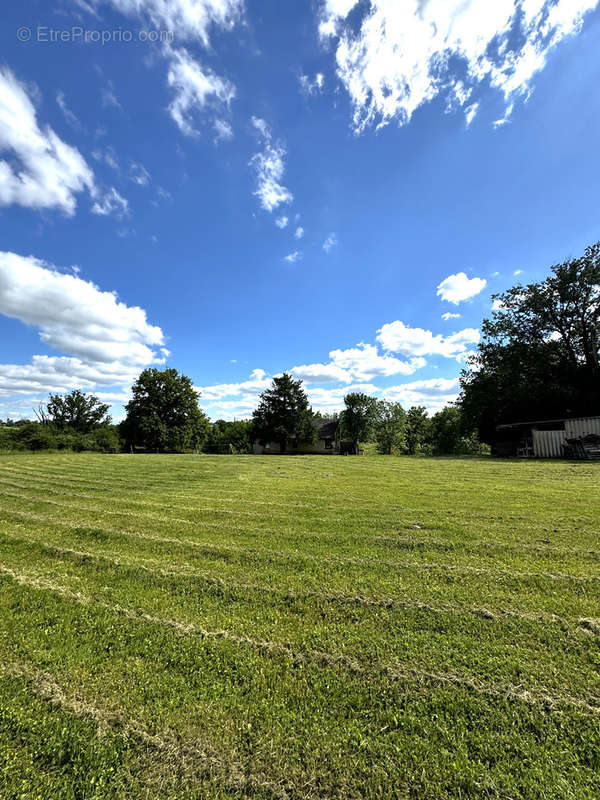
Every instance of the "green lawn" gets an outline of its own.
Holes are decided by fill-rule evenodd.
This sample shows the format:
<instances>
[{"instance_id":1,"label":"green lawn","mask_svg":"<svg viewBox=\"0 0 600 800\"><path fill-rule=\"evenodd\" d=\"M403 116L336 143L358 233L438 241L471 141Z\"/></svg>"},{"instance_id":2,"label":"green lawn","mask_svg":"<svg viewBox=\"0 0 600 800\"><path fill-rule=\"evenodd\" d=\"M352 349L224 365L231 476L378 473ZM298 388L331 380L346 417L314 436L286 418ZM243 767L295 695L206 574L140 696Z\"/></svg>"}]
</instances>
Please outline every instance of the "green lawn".
<instances>
[{"instance_id":1,"label":"green lawn","mask_svg":"<svg viewBox=\"0 0 600 800\"><path fill-rule=\"evenodd\" d=\"M244 798L591 798L600 796L600 465L451 459L275 457L23 455L0 459L0 798L27 800Z\"/></svg>"}]
</instances>

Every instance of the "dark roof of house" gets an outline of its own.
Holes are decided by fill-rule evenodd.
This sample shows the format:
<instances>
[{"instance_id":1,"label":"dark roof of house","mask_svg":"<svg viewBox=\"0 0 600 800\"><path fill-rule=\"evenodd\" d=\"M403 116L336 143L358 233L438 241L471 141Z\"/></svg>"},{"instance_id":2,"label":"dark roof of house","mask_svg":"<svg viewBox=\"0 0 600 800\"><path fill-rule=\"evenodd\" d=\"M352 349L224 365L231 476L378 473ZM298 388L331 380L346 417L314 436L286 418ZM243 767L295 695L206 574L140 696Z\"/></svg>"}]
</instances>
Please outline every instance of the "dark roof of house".
<instances>
[{"instance_id":1,"label":"dark roof of house","mask_svg":"<svg viewBox=\"0 0 600 800\"><path fill-rule=\"evenodd\" d=\"M318 418L313 420L313 424L317 432L318 437L321 439L334 439L336 436L340 422L339 419L328 419Z\"/></svg>"}]
</instances>

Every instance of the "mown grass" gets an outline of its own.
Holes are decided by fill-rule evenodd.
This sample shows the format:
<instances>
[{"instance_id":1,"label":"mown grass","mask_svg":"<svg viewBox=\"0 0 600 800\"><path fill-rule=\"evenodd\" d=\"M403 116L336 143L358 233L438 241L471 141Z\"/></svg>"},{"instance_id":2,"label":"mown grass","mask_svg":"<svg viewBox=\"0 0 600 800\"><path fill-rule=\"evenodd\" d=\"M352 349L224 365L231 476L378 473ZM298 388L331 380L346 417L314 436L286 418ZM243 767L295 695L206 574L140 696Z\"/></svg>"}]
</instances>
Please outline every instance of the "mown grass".
<instances>
[{"instance_id":1,"label":"mown grass","mask_svg":"<svg viewBox=\"0 0 600 800\"><path fill-rule=\"evenodd\" d=\"M96 456L83 454L0 457L0 797L14 799L191 798L597 798L600 794L600 465L451 459Z\"/></svg>"}]
</instances>

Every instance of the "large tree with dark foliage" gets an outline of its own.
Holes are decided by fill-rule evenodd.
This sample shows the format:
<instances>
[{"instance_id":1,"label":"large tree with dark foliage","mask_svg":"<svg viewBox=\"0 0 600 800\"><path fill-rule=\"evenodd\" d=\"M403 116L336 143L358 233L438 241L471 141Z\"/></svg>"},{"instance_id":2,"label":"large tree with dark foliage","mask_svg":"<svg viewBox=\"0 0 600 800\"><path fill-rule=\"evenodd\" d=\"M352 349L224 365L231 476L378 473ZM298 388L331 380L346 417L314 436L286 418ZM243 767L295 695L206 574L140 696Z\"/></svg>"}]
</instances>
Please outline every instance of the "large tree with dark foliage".
<instances>
[{"instance_id":1,"label":"large tree with dark foliage","mask_svg":"<svg viewBox=\"0 0 600 800\"><path fill-rule=\"evenodd\" d=\"M142 447L149 451L160 452L180 452L200 447L206 438L209 426L208 419L198 405L199 393L194 390L191 379L174 369L159 370L152 368L143 371L132 387L132 399L126 406L127 415L121 429L128 446Z\"/></svg>"},{"instance_id":2,"label":"large tree with dark foliage","mask_svg":"<svg viewBox=\"0 0 600 800\"><path fill-rule=\"evenodd\" d=\"M312 441L314 437L314 427L312 423L313 416L309 404L307 395L302 386L302 380L295 380L285 372L282 376L274 378L271 387L261 394L258 407L253 413L253 428L255 438L263 444L273 441L279 443L281 453L285 453L289 440L306 441Z\"/></svg>"},{"instance_id":3,"label":"large tree with dark foliage","mask_svg":"<svg viewBox=\"0 0 600 800\"><path fill-rule=\"evenodd\" d=\"M400 403L382 400L376 402L373 430L374 438L377 444L378 452L383 455L390 455L394 452L403 452L405 444L406 413Z\"/></svg>"},{"instance_id":4,"label":"large tree with dark foliage","mask_svg":"<svg viewBox=\"0 0 600 800\"><path fill-rule=\"evenodd\" d=\"M406 413L405 439L406 447L406 451L407 455L425 454L431 451L430 440L431 429L430 426L430 420L424 407L413 406Z\"/></svg>"},{"instance_id":5,"label":"large tree with dark foliage","mask_svg":"<svg viewBox=\"0 0 600 800\"><path fill-rule=\"evenodd\" d=\"M355 455L359 453L359 442L368 440L372 433L376 418L377 408L377 400L363 393L354 393L347 394L344 399L345 407L341 415L342 428L344 435L352 440Z\"/></svg>"},{"instance_id":6,"label":"large tree with dark foliage","mask_svg":"<svg viewBox=\"0 0 600 800\"><path fill-rule=\"evenodd\" d=\"M495 296L495 310L492 319L485 320L478 352L461 378L462 392L460 403L465 416L474 422L483 441L492 442L496 425L500 423L565 417L575 415L597 414L600 409L600 242L586 249L584 255L552 267L550 276L542 282L516 286L504 293Z\"/></svg>"},{"instance_id":7,"label":"large tree with dark foliage","mask_svg":"<svg viewBox=\"0 0 600 800\"><path fill-rule=\"evenodd\" d=\"M59 429L70 428L79 433L87 433L100 425L109 425L111 420L108 415L109 405L101 403L99 399L92 395L86 395L77 389L66 395L50 395L46 411L40 413L41 421L49 421Z\"/></svg>"}]
</instances>

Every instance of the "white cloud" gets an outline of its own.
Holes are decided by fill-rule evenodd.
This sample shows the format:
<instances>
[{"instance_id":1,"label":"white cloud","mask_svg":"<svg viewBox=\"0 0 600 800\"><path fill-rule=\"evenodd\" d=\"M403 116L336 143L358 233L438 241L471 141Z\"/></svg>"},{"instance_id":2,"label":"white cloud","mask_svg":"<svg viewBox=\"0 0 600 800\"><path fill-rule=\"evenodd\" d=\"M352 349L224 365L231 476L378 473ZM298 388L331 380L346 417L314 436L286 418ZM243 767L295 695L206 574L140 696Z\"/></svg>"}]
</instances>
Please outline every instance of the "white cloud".
<instances>
[{"instance_id":1,"label":"white cloud","mask_svg":"<svg viewBox=\"0 0 600 800\"><path fill-rule=\"evenodd\" d=\"M383 354L375 344L361 343L352 348L331 350L328 363L313 363L295 366L287 370L297 378L303 380L311 403L315 410L328 411L339 410L343 405L343 398L348 392L357 391L401 402L406 406L423 405L432 413L455 400L459 389L458 378L434 378L386 387L378 386L375 381L397 375L411 375L427 366L425 355L437 355L463 362L472 352L472 346L480 340L479 330L467 329L446 337L418 328L410 328L399 321L383 326L378 333L377 339L384 349ZM263 370L254 370L247 381L200 387L203 405L212 418L237 418L250 416L258 402L259 395L271 385L272 377ZM407 358L399 358L393 353L403 353Z\"/></svg>"},{"instance_id":2,"label":"white cloud","mask_svg":"<svg viewBox=\"0 0 600 800\"><path fill-rule=\"evenodd\" d=\"M514 109L514 103L510 103L506 109L503 117L498 119L493 122L493 127L496 129L500 128L510 123Z\"/></svg>"},{"instance_id":3,"label":"white cloud","mask_svg":"<svg viewBox=\"0 0 600 800\"><path fill-rule=\"evenodd\" d=\"M515 277L520 275L523 274L523 270L518 269L513 272L513 276L515 276Z\"/></svg>"},{"instance_id":4,"label":"white cloud","mask_svg":"<svg viewBox=\"0 0 600 800\"><path fill-rule=\"evenodd\" d=\"M550 50L564 38L579 31L586 13L597 6L598 0L463 0L364 0L325 0L321 7L319 30L322 37L334 39L338 76L348 92L354 109L354 126L358 133L374 122L383 126L395 118L402 124L407 123L419 107L442 94L456 107L471 103L466 119L471 122L475 104L471 100L473 92L489 84L501 92L509 109L517 98L530 94L533 77L544 67ZM505 124L511 116L508 112L498 123Z\"/></svg>"},{"instance_id":5,"label":"white cloud","mask_svg":"<svg viewBox=\"0 0 600 800\"><path fill-rule=\"evenodd\" d=\"M477 344L480 340L480 332L476 329L468 328L446 337L440 334L434 335L431 331L420 328L413 328L400 321L385 324L378 332L377 339L386 352L399 353L411 357L422 357L432 355L442 356L446 358L461 358L468 350L470 345Z\"/></svg>"},{"instance_id":6,"label":"white cloud","mask_svg":"<svg viewBox=\"0 0 600 800\"><path fill-rule=\"evenodd\" d=\"M129 211L128 201L113 187L103 192L96 190L94 194L96 199L92 206L92 213L103 216L113 215L119 218L128 215Z\"/></svg>"},{"instance_id":7,"label":"white cloud","mask_svg":"<svg viewBox=\"0 0 600 800\"><path fill-rule=\"evenodd\" d=\"M259 395L271 385L272 380L263 369L255 369L251 372L249 380L237 383L228 383L197 387L201 393L203 401L208 402L224 401L227 398L240 398L244 399L249 403L255 403ZM252 408L256 407L252 404Z\"/></svg>"},{"instance_id":8,"label":"white cloud","mask_svg":"<svg viewBox=\"0 0 600 800\"><path fill-rule=\"evenodd\" d=\"M101 88L101 97L102 105L107 108L113 107L116 108L121 108L121 105L114 91L113 85L110 80L108 87Z\"/></svg>"},{"instance_id":9,"label":"white cloud","mask_svg":"<svg viewBox=\"0 0 600 800\"><path fill-rule=\"evenodd\" d=\"M129 385L134 381L143 365L136 367L124 365L117 362L109 364L84 360L78 358L34 355L29 364L0 364L0 399L18 395L25 396L34 393L66 393L75 388L90 392L99 386L109 387L121 385Z\"/></svg>"},{"instance_id":10,"label":"white cloud","mask_svg":"<svg viewBox=\"0 0 600 800\"><path fill-rule=\"evenodd\" d=\"M105 150L97 149L92 152L92 156L96 161L105 163L116 171L119 171L119 165L116 153L112 147L108 146Z\"/></svg>"},{"instance_id":11,"label":"white cloud","mask_svg":"<svg viewBox=\"0 0 600 800\"><path fill-rule=\"evenodd\" d=\"M81 124L79 120L72 110L68 106L64 92L58 91L56 97L57 103L61 110L67 122L76 130L81 130Z\"/></svg>"},{"instance_id":12,"label":"white cloud","mask_svg":"<svg viewBox=\"0 0 600 800\"><path fill-rule=\"evenodd\" d=\"M328 254L332 249L338 245L338 241L337 237L335 233L330 233L327 237L323 244L323 250Z\"/></svg>"},{"instance_id":13,"label":"white cloud","mask_svg":"<svg viewBox=\"0 0 600 800\"><path fill-rule=\"evenodd\" d=\"M302 254L300 251L296 250L289 254L284 257L284 260L289 263L295 263L300 260L301 260L302 256Z\"/></svg>"},{"instance_id":14,"label":"white cloud","mask_svg":"<svg viewBox=\"0 0 600 800\"><path fill-rule=\"evenodd\" d=\"M250 417L258 402L260 394L272 384L272 376L267 375L263 370L254 370L249 380L238 383L196 387L201 394L201 404L208 412L212 419L222 418L227 419ZM358 383L335 388L326 388L308 385L306 389L311 405L315 411L329 412L339 410L343 407L343 398L348 392L355 391L376 394L380 389L371 383Z\"/></svg>"},{"instance_id":15,"label":"white cloud","mask_svg":"<svg viewBox=\"0 0 600 800\"><path fill-rule=\"evenodd\" d=\"M329 355L332 363L346 370L352 380L363 381L378 377L385 377L397 374L411 375L417 370L422 368L427 364L422 357L414 357L408 363L390 355L380 355L375 345L361 343L355 347L343 350L339 349L331 351Z\"/></svg>"},{"instance_id":16,"label":"white cloud","mask_svg":"<svg viewBox=\"0 0 600 800\"><path fill-rule=\"evenodd\" d=\"M452 303L456 305L477 295L486 287L487 283L486 279L477 278L469 279L463 271L455 275L451 275L442 281L437 288L437 294L445 301Z\"/></svg>"},{"instance_id":17,"label":"white cloud","mask_svg":"<svg viewBox=\"0 0 600 800\"><path fill-rule=\"evenodd\" d=\"M31 256L24 257L10 252L0 252L0 313L38 329L41 342L65 354L60 356L34 355L28 364L0 364L0 396L5 399L15 395L29 395L34 393L67 392L74 388L93 390L97 387L129 386L141 369L151 364L162 364L169 353L164 346L164 334L160 328L149 324L145 310L122 303L114 293L103 291L94 284L73 274L59 272L55 267ZM1 404L6 408L10 400Z\"/></svg>"},{"instance_id":18,"label":"white cloud","mask_svg":"<svg viewBox=\"0 0 600 800\"><path fill-rule=\"evenodd\" d=\"M308 383L351 382L351 377L349 372L340 366L332 363L326 364L315 363L315 364L296 366L289 371L296 377Z\"/></svg>"},{"instance_id":19,"label":"white cloud","mask_svg":"<svg viewBox=\"0 0 600 800\"><path fill-rule=\"evenodd\" d=\"M40 329L40 338L47 345L77 358L86 358L95 361L139 364L152 362L157 356L153 348L164 345L164 336L161 329L148 323L145 312L140 307L130 307L119 301L114 293L102 291L94 284L75 275L61 273L55 267L31 256L25 257L9 252L0 252L0 313L34 326Z\"/></svg>"},{"instance_id":20,"label":"white cloud","mask_svg":"<svg viewBox=\"0 0 600 800\"><path fill-rule=\"evenodd\" d=\"M226 121L222 119L216 119L213 124L213 127L215 131L215 140L214 138L215 145L221 141L229 141L234 138L234 134L232 126Z\"/></svg>"},{"instance_id":21,"label":"white cloud","mask_svg":"<svg viewBox=\"0 0 600 800\"><path fill-rule=\"evenodd\" d=\"M375 396L380 392L380 388L370 383L357 383L340 388L332 388L328 389L320 387L308 387L307 392L313 410L325 413L330 413L343 410L344 405L343 399L347 393L357 392Z\"/></svg>"},{"instance_id":22,"label":"white cloud","mask_svg":"<svg viewBox=\"0 0 600 800\"><path fill-rule=\"evenodd\" d=\"M243 20L244 0L88 0L83 7L95 13L102 5L110 5L123 15L140 19L147 27L169 33L172 39L200 42L206 49L210 48L210 28L216 28L227 31ZM220 117L235 95L235 88L231 82L200 66L185 48L174 48L168 41L163 45L162 52L169 62L168 82L176 95L169 106L169 112L184 135L193 135L197 133L195 122L199 112L211 109L218 117L212 123L216 133L215 142L231 139L233 134L230 124ZM120 105L110 84L108 89L102 89L103 104Z\"/></svg>"},{"instance_id":23,"label":"white cloud","mask_svg":"<svg viewBox=\"0 0 600 800\"><path fill-rule=\"evenodd\" d=\"M110 4L123 15L137 17L147 20L156 28L173 32L177 39L200 40L206 48L209 44L209 30L213 25L229 30L241 19L244 8L244 0L89 0L90 5L97 7Z\"/></svg>"},{"instance_id":24,"label":"white cloud","mask_svg":"<svg viewBox=\"0 0 600 800\"><path fill-rule=\"evenodd\" d=\"M78 150L60 139L50 126L40 127L37 120L36 110L26 88L9 69L0 69L0 153L8 153L10 160L0 160L0 206L14 204L37 209L54 208L73 216L77 203L77 194L94 189L94 174Z\"/></svg>"},{"instance_id":25,"label":"white cloud","mask_svg":"<svg viewBox=\"0 0 600 800\"><path fill-rule=\"evenodd\" d=\"M299 80L302 91L308 95L313 95L318 93L322 93L325 83L325 76L321 73L317 73L312 81L308 75L302 74L300 75Z\"/></svg>"},{"instance_id":26,"label":"white cloud","mask_svg":"<svg viewBox=\"0 0 600 800\"><path fill-rule=\"evenodd\" d=\"M480 103L475 103L465 108L465 116L467 127L471 125L477 114L479 107Z\"/></svg>"},{"instance_id":27,"label":"white cloud","mask_svg":"<svg viewBox=\"0 0 600 800\"><path fill-rule=\"evenodd\" d=\"M131 162L129 172L129 178L138 185L143 186L147 186L151 180L150 174L143 164L135 162Z\"/></svg>"},{"instance_id":28,"label":"white cloud","mask_svg":"<svg viewBox=\"0 0 600 800\"><path fill-rule=\"evenodd\" d=\"M422 357L416 357L407 362L390 355L380 355L375 345L362 343L353 348L332 350L329 354L330 362L325 364L313 364L292 367L293 374L305 381L313 383L330 382L338 382L367 381L377 377L386 377L398 374L410 375L427 364Z\"/></svg>"},{"instance_id":29,"label":"white cloud","mask_svg":"<svg viewBox=\"0 0 600 800\"><path fill-rule=\"evenodd\" d=\"M170 61L167 78L168 84L175 94L169 106L169 112L181 131L186 135L191 136L198 133L195 123L194 115L199 111L204 111L208 108L212 109L219 115L228 111L231 102L235 96L235 88L231 82L217 75L208 68L203 68L190 54L186 49L171 49L167 50Z\"/></svg>"},{"instance_id":30,"label":"white cloud","mask_svg":"<svg viewBox=\"0 0 600 800\"><path fill-rule=\"evenodd\" d=\"M447 321L455 319L459 319L461 318L461 314L457 313L453 313L447 312L442 315L442 320Z\"/></svg>"},{"instance_id":31,"label":"white cloud","mask_svg":"<svg viewBox=\"0 0 600 800\"><path fill-rule=\"evenodd\" d=\"M430 380L416 381L387 388L382 391L382 395L385 399L395 402L400 402L405 409L414 406L424 406L429 414L437 412L456 400L460 391L459 378L447 379L435 378Z\"/></svg>"},{"instance_id":32,"label":"white cloud","mask_svg":"<svg viewBox=\"0 0 600 800\"><path fill-rule=\"evenodd\" d=\"M289 220L287 216L282 216L275 220L275 222L276 226L281 229L283 229L287 227Z\"/></svg>"},{"instance_id":33,"label":"white cloud","mask_svg":"<svg viewBox=\"0 0 600 800\"><path fill-rule=\"evenodd\" d=\"M305 231L303 227L302 226L298 226L295 231L294 236L297 239L302 239L304 235Z\"/></svg>"},{"instance_id":34,"label":"white cloud","mask_svg":"<svg viewBox=\"0 0 600 800\"><path fill-rule=\"evenodd\" d=\"M262 207L267 211L271 212L283 204L290 204L293 200L293 194L281 183L285 170L284 159L286 155L286 150L282 143L273 141L269 126L263 119L252 117L252 125L259 134L263 144L263 151L255 154L249 163L254 169L258 186L254 193L259 199Z\"/></svg>"}]
</instances>

